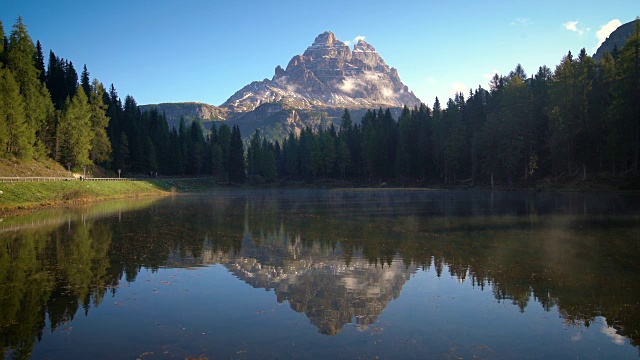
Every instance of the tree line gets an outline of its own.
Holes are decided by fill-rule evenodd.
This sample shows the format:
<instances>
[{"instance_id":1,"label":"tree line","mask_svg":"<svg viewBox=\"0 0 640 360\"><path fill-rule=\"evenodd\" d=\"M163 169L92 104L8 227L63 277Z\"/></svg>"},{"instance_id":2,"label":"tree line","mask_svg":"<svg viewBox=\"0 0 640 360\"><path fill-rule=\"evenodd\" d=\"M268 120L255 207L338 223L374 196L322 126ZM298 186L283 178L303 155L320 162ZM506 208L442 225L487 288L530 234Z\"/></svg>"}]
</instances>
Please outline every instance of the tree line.
<instances>
[{"instance_id":1,"label":"tree line","mask_svg":"<svg viewBox=\"0 0 640 360\"><path fill-rule=\"evenodd\" d=\"M113 84L108 91L96 78L91 82L86 64L79 78L72 62L59 57L50 51L46 68L40 43L33 44L20 17L6 38L0 22L0 146L0 157L16 156L24 159L50 157L77 170L94 164L127 174L172 175L212 175L224 182L336 179L360 182L393 182L401 185L437 183L475 183L508 185L551 179L589 177L606 171L614 175L637 173L640 147L640 20L636 20L635 31L622 48L605 55L598 64L583 48L576 57L570 51L553 70L542 65L532 77L519 65L506 76L494 75L489 89L478 88L466 95L459 93L442 105L437 97L432 107L423 104L412 109L405 106L396 120L389 109L368 110L360 121L354 121L347 109L338 124L314 131L308 128L275 142L268 141L256 130L245 149L239 128L222 123L213 126L210 132L205 131L200 123L181 121L178 127L169 129L165 115L153 109L141 113L134 98L128 94L122 103Z\"/></svg>"},{"instance_id":2,"label":"tree line","mask_svg":"<svg viewBox=\"0 0 640 360\"><path fill-rule=\"evenodd\" d=\"M545 179L556 180L578 178L587 179L605 171L613 175L637 174L640 149L640 20L636 20L634 32L621 49L616 48L598 63L582 49L576 57L570 51L553 70L543 65L530 78L520 64L506 76L494 75L488 90L479 87L465 96L459 92L443 106L437 97L432 108L424 105L410 109L405 106L397 120L393 118L389 110L369 110L359 123L355 123L346 109L339 126L313 132L309 128L298 134L291 133L282 144L265 142L256 131L249 145L248 173L269 180L273 178L273 157L278 178L295 179L331 178L375 182L391 181L403 185L415 183L468 183L499 184L510 187L517 183L533 183Z\"/></svg>"},{"instance_id":3,"label":"tree line","mask_svg":"<svg viewBox=\"0 0 640 360\"><path fill-rule=\"evenodd\" d=\"M105 163L109 161L111 153L111 144L106 132L109 120L105 113L106 107L103 100L105 89L97 80L89 81L89 74L85 65L80 86L78 82L78 76L72 62L59 58L51 50L46 70L40 41L34 44L27 32L21 18L17 19L7 39L0 21L0 114L0 156L5 157L13 156L23 159L50 157L63 164L70 163L75 170L94 163Z\"/></svg>"}]
</instances>

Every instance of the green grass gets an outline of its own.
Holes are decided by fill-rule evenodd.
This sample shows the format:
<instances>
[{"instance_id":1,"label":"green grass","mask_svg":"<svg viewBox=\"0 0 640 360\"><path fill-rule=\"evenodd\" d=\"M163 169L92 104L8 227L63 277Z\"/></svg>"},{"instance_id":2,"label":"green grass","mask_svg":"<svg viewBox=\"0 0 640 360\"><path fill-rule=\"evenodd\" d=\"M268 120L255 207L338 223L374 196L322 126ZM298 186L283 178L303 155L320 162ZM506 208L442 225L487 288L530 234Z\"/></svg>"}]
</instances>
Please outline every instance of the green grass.
<instances>
[{"instance_id":1,"label":"green grass","mask_svg":"<svg viewBox=\"0 0 640 360\"><path fill-rule=\"evenodd\" d=\"M46 182L26 182L0 183L0 215L18 210L73 203L91 202L101 200L118 199L152 195L165 195L176 192L183 193L209 191L218 186L210 179L188 179L151 179L140 181L68 181Z\"/></svg>"},{"instance_id":2,"label":"green grass","mask_svg":"<svg viewBox=\"0 0 640 360\"><path fill-rule=\"evenodd\" d=\"M116 181L112 182L94 181L60 181L56 182L30 182L0 183L0 211L6 211L73 202L88 202L98 200L123 198L150 195L156 195L167 194L167 189L157 184L145 181Z\"/></svg>"}]
</instances>

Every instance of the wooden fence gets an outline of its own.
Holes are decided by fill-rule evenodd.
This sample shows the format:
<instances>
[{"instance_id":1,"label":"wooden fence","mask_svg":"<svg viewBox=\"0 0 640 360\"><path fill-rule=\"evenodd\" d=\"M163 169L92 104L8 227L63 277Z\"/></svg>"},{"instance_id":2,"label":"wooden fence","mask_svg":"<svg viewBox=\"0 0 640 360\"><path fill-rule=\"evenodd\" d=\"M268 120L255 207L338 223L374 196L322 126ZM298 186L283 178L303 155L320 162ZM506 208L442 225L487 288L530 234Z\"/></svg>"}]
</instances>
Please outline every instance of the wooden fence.
<instances>
[{"instance_id":1,"label":"wooden fence","mask_svg":"<svg viewBox=\"0 0 640 360\"><path fill-rule=\"evenodd\" d=\"M0 177L0 182L33 182L56 181L135 181L135 178L83 178L83 179L72 177Z\"/></svg>"}]
</instances>

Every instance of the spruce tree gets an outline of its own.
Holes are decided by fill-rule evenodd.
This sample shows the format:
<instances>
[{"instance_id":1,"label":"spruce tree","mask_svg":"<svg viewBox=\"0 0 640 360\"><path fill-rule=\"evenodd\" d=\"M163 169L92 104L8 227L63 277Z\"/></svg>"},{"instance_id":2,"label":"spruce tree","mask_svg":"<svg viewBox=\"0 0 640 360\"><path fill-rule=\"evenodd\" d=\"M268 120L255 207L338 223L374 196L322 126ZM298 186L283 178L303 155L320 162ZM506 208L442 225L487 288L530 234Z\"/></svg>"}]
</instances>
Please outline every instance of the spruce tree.
<instances>
[{"instance_id":1,"label":"spruce tree","mask_svg":"<svg viewBox=\"0 0 640 360\"><path fill-rule=\"evenodd\" d=\"M0 68L5 62L5 46L6 38L2 21L0 19Z\"/></svg>"},{"instance_id":2,"label":"spruce tree","mask_svg":"<svg viewBox=\"0 0 640 360\"><path fill-rule=\"evenodd\" d=\"M635 171L639 171L640 153L640 46L640 19L636 19L634 31L621 49L618 64L618 89L617 93L619 108L620 125L625 129L623 131L630 133L630 145L632 156L631 168Z\"/></svg>"},{"instance_id":3,"label":"spruce tree","mask_svg":"<svg viewBox=\"0 0 640 360\"><path fill-rule=\"evenodd\" d=\"M46 74L44 62L44 57L42 47L40 41L38 40L36 44L35 65L37 69L39 72L39 79L41 83L45 83L46 81Z\"/></svg>"},{"instance_id":4,"label":"spruce tree","mask_svg":"<svg viewBox=\"0 0 640 360\"><path fill-rule=\"evenodd\" d=\"M88 103L88 100L82 88L78 88L74 97L67 101L63 115L58 126L58 142L60 147L59 156L59 161L63 164L70 162L74 169L79 169L86 165L91 165L90 154L91 146L93 135L91 120L91 109Z\"/></svg>"},{"instance_id":5,"label":"spruce tree","mask_svg":"<svg viewBox=\"0 0 640 360\"><path fill-rule=\"evenodd\" d=\"M107 134L107 128L109 124L109 118L106 114L107 108L103 101L105 90L103 85L95 78L90 88L89 103L91 117L90 119L92 136L90 158L93 164L107 163L111 158L112 147Z\"/></svg>"},{"instance_id":6,"label":"spruce tree","mask_svg":"<svg viewBox=\"0 0 640 360\"><path fill-rule=\"evenodd\" d=\"M244 183L246 176L245 172L244 153L243 145L239 127L234 124L231 134L229 149L229 158L228 162L229 172L229 181L236 183Z\"/></svg>"},{"instance_id":7,"label":"spruce tree","mask_svg":"<svg viewBox=\"0 0 640 360\"><path fill-rule=\"evenodd\" d=\"M260 130L256 129L249 143L247 151L247 172L249 176L256 176L260 174L261 148L262 140L261 142Z\"/></svg>"},{"instance_id":8,"label":"spruce tree","mask_svg":"<svg viewBox=\"0 0 640 360\"><path fill-rule=\"evenodd\" d=\"M32 153L32 146L34 139L33 133L29 131L26 120L24 101L20 93L18 84L15 80L10 70L5 68L0 67L0 157L9 154L25 158L29 158Z\"/></svg>"},{"instance_id":9,"label":"spruce tree","mask_svg":"<svg viewBox=\"0 0 640 360\"><path fill-rule=\"evenodd\" d=\"M91 94L91 90L90 75L88 71L85 63L81 76L81 85L86 94Z\"/></svg>"},{"instance_id":10,"label":"spruce tree","mask_svg":"<svg viewBox=\"0 0 640 360\"><path fill-rule=\"evenodd\" d=\"M32 146L36 146L39 153L44 152L44 145L40 145L43 141L37 142L38 138L37 135L45 136L47 125L47 121L53 111L47 88L40 81L40 74L35 64L36 53L36 49L26 30L21 17L19 17L12 29L9 39L7 54L7 67L11 70L16 81L20 89L20 93L24 99L25 113L27 122L28 130L33 135L29 135L29 141L34 140Z\"/></svg>"},{"instance_id":11,"label":"spruce tree","mask_svg":"<svg viewBox=\"0 0 640 360\"><path fill-rule=\"evenodd\" d=\"M222 162L223 172L222 176L223 180L228 180L229 175L230 171L229 166L229 157L231 137L231 129L228 125L223 123L218 129L218 140L221 150Z\"/></svg>"}]
</instances>

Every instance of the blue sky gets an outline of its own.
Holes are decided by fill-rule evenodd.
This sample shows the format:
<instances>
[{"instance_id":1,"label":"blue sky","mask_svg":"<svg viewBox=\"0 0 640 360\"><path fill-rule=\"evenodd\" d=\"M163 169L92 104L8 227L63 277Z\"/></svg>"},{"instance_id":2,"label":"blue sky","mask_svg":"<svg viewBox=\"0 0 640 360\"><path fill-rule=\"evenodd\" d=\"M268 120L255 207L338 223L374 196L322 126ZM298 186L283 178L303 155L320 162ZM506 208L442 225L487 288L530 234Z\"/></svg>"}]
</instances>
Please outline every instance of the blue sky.
<instances>
[{"instance_id":1,"label":"blue sky","mask_svg":"<svg viewBox=\"0 0 640 360\"><path fill-rule=\"evenodd\" d=\"M72 1L0 0L0 17L7 35L17 17L21 15L34 42L40 39L47 58L50 48L59 56L72 61L79 73L86 63L90 73L108 87L113 82L121 98L130 93L140 104L167 102L196 101L219 105L236 91L252 81L272 77L277 65L286 66L291 57L304 51L319 33L331 29L341 41L351 41L360 35L373 45L389 65L398 69L401 79L423 102L432 105L436 96L447 100L457 88L466 94L470 88L487 87L488 77L497 72L505 75L520 62L528 74L535 73L540 65L546 65L553 70L568 51L576 53L583 47L592 55L598 44L598 34L608 34L618 22L627 23L640 15L640 4L637 0L597 1L418 1L209 1L144 0Z\"/></svg>"}]
</instances>

